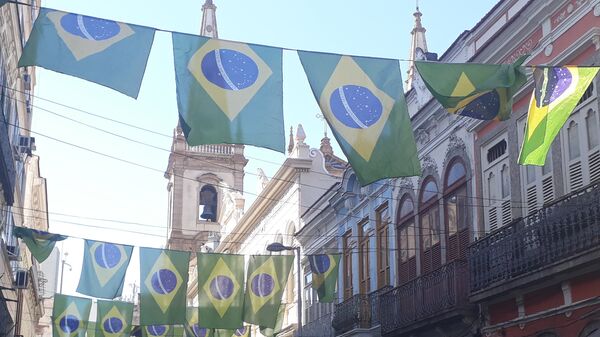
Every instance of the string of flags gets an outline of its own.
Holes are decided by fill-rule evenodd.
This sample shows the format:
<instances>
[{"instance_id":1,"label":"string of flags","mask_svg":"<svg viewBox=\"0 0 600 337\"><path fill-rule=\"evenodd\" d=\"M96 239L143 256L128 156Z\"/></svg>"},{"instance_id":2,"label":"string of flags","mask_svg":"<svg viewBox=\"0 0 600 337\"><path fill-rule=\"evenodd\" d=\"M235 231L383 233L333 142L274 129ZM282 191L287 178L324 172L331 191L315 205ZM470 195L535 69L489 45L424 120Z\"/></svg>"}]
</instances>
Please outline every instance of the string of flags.
<instances>
[{"instance_id":1,"label":"string of flags","mask_svg":"<svg viewBox=\"0 0 600 337\"><path fill-rule=\"evenodd\" d=\"M227 41L187 34L172 32L174 62L179 120L189 146L224 143L253 145L281 152L285 151L283 112L282 48ZM341 148L363 186L384 178L421 175L421 169L404 94L398 60L371 58L303 51L298 51L304 70L316 99ZM19 62L18 66L39 66L100 84L134 98L138 96L156 29L45 8L41 8ZM456 64L424 61L414 62L426 86L438 102L451 113L481 120L506 120L510 118L513 94L527 82L522 67L526 54L512 64ZM580 98L599 67L535 67L534 76L535 88L519 163L523 165L542 165L549 146Z\"/></svg>"},{"instance_id":2,"label":"string of flags","mask_svg":"<svg viewBox=\"0 0 600 337\"><path fill-rule=\"evenodd\" d=\"M139 322L143 336L181 336L185 331L189 337L212 336L249 336L248 324L258 325L260 329L273 334L281 327L281 316L285 306L281 301L294 260L294 255L251 255L246 269L244 255L211 253L196 253L197 269L198 307L193 308L187 307L187 293L190 252L140 247L140 311ZM121 296L126 272L133 252L133 246L84 239L83 263L77 293L104 300L99 300L95 326L96 336L116 337L129 336L132 329L133 304L111 300ZM52 316L54 337L66 337L83 336L89 330L88 321L92 303L91 298L85 298L56 294ZM340 254L307 255L313 277L313 288L317 291L320 302L334 302ZM56 243L69 237L23 227L15 227L15 235L24 241L38 262L44 261Z\"/></svg>"}]
</instances>

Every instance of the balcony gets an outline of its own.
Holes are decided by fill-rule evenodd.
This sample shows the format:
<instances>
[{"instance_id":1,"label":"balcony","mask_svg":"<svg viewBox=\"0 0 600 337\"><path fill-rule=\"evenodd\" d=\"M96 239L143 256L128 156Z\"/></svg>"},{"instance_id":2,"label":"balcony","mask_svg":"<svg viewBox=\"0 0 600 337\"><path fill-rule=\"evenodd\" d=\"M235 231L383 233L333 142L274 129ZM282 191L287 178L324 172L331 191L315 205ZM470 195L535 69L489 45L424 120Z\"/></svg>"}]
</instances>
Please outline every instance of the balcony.
<instances>
[{"instance_id":1,"label":"balcony","mask_svg":"<svg viewBox=\"0 0 600 337\"><path fill-rule=\"evenodd\" d=\"M231 156L234 154L234 149L235 145L229 144L216 144L206 145L190 146L186 144L185 147L187 152L190 152L210 155Z\"/></svg>"},{"instance_id":2,"label":"balcony","mask_svg":"<svg viewBox=\"0 0 600 337\"><path fill-rule=\"evenodd\" d=\"M333 315L331 312L320 317L319 318L308 323L302 327L302 336L297 337L309 337L314 336L331 337L335 337L334 331L332 327L332 319Z\"/></svg>"},{"instance_id":3,"label":"balcony","mask_svg":"<svg viewBox=\"0 0 600 337\"><path fill-rule=\"evenodd\" d=\"M336 335L355 329L369 329L380 325L379 305L380 295L385 292L389 291L391 287L387 286L367 294L357 294L345 301L336 305L332 325L335 330Z\"/></svg>"},{"instance_id":4,"label":"balcony","mask_svg":"<svg viewBox=\"0 0 600 337\"><path fill-rule=\"evenodd\" d=\"M600 256L600 182L591 185L555 201L527 218L519 219L472 244L469 252L471 299L477 301L489 296L502 293L512 288L534 282L538 283L551 276L555 278L561 272L593 264Z\"/></svg>"},{"instance_id":5,"label":"balcony","mask_svg":"<svg viewBox=\"0 0 600 337\"><path fill-rule=\"evenodd\" d=\"M470 314L472 309L468 302L468 262L460 259L447 264L432 272L421 276L409 282L382 294L380 298L381 334L386 335L391 334L396 335L406 333L445 320Z\"/></svg>"}]
</instances>

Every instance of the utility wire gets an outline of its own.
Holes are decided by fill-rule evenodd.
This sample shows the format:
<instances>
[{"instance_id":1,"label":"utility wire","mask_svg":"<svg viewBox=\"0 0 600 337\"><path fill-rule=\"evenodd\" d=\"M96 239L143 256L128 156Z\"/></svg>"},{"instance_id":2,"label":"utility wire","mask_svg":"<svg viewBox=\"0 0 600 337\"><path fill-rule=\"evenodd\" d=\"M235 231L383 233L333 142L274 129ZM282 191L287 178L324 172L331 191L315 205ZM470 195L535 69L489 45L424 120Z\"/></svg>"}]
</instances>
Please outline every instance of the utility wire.
<instances>
[{"instance_id":1,"label":"utility wire","mask_svg":"<svg viewBox=\"0 0 600 337\"><path fill-rule=\"evenodd\" d=\"M163 148L147 143L127 137L118 134L86 123L60 114L54 111L33 105L33 107L73 122L108 134L131 142L159 150L165 152L172 153L171 150ZM223 164L211 162L204 159L178 152L174 152L179 156L189 159L207 163L234 171L255 176L259 176L258 174L250 172L246 172L242 169L235 169ZM463 195L456 195L462 198L504 202L508 200L496 198L491 198ZM416 192L429 193L433 193L441 196L448 193L430 190L422 190L418 188L403 188L404 189L408 189ZM329 188L303 183L297 183L301 186L309 187L325 191L329 191ZM296 183L295 181L273 177L269 179L289 183ZM310 172L330 177L333 175L315 171L311 169ZM527 204L526 202L510 200L511 204ZM19 100L15 97L10 97L15 100L26 104L26 102ZM390 200L398 201L400 199L392 197ZM470 182L473 178L473 176L468 179L464 182ZM283 167L289 167L288 165L282 164L278 164ZM266 161L266 162L276 164L275 162ZM381 184L381 181L372 184ZM520 208L529 208L527 205ZM512 206L516 208L520 206ZM253 159L257 158L247 157Z\"/></svg>"}]
</instances>

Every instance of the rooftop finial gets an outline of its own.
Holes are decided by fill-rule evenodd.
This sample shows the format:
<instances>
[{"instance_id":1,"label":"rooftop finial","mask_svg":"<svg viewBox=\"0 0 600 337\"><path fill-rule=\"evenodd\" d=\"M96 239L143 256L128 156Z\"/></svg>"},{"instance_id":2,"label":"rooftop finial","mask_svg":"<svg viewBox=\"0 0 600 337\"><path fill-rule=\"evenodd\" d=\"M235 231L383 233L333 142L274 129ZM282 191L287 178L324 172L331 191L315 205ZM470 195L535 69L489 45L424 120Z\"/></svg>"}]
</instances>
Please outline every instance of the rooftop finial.
<instances>
[{"instance_id":1,"label":"rooftop finial","mask_svg":"<svg viewBox=\"0 0 600 337\"><path fill-rule=\"evenodd\" d=\"M289 142L288 147L288 154L291 154L292 150L293 152L294 144L293 127L294 126L290 126Z\"/></svg>"},{"instance_id":2,"label":"rooftop finial","mask_svg":"<svg viewBox=\"0 0 600 337\"><path fill-rule=\"evenodd\" d=\"M202 17L202 21L200 31L200 35L213 38L218 38L218 34L216 16L216 8L217 8L214 4L212 0L206 0L202 7L203 14Z\"/></svg>"},{"instance_id":3,"label":"rooftop finial","mask_svg":"<svg viewBox=\"0 0 600 337\"><path fill-rule=\"evenodd\" d=\"M407 86L406 89L408 92L412 87L412 81L415 75L414 62L417 58L417 49L420 49L422 53L427 53L428 51L425 33L426 33L426 29L422 25L421 19L422 15L419 8L419 4L418 0L416 0L416 12L412 13L415 19L415 23L413 28L411 32L412 37L410 50L408 70L407 72L408 74L406 81Z\"/></svg>"}]
</instances>

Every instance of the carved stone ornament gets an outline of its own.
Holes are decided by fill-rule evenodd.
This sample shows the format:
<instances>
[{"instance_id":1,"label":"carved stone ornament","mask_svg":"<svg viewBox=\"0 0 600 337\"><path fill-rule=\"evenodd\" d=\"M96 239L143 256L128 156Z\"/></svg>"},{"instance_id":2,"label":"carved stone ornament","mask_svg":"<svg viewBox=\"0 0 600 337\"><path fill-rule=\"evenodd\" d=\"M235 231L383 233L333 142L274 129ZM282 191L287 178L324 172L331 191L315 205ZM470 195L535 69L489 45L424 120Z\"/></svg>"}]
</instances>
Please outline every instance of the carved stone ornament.
<instances>
[{"instance_id":1,"label":"carved stone ornament","mask_svg":"<svg viewBox=\"0 0 600 337\"><path fill-rule=\"evenodd\" d=\"M422 158L421 163L422 161L422 171L425 175L426 172L431 173L437 173L437 164L431 156L427 155Z\"/></svg>"},{"instance_id":2,"label":"carved stone ornament","mask_svg":"<svg viewBox=\"0 0 600 337\"><path fill-rule=\"evenodd\" d=\"M411 179L405 177L399 179L398 189L401 191L404 190L414 190L414 186Z\"/></svg>"},{"instance_id":3,"label":"carved stone ornament","mask_svg":"<svg viewBox=\"0 0 600 337\"><path fill-rule=\"evenodd\" d=\"M420 147L428 143L430 139L429 133L426 129L422 128L420 128L416 130L416 140Z\"/></svg>"}]
</instances>

